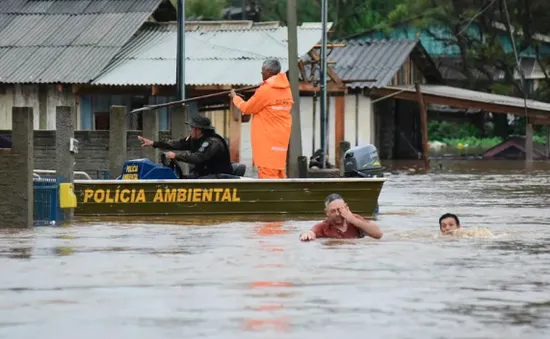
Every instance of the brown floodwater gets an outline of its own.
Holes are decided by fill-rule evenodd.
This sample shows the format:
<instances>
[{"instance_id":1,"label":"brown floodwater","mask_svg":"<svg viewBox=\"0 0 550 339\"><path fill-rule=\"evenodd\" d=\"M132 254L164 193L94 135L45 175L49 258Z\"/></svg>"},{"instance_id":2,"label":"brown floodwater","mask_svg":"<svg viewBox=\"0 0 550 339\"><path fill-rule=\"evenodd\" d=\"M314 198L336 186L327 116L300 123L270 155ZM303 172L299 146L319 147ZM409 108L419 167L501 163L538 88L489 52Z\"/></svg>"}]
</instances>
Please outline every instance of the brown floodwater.
<instances>
[{"instance_id":1,"label":"brown floodwater","mask_svg":"<svg viewBox=\"0 0 550 339\"><path fill-rule=\"evenodd\" d=\"M550 173L548 164L536 163L532 171L524 171L522 163L450 161L445 162L431 161L436 170L427 175L418 173L419 163L392 163L380 200L381 213L375 219L385 233L382 240L320 240L308 243L298 242L299 233L308 229L317 220L240 220L188 219L183 221L137 220L130 222L94 221L67 227L47 227L24 231L0 231L0 338L133 338L463 338L550 338ZM441 237L436 220L445 212L457 213L465 229L481 231L462 237Z\"/></svg>"}]
</instances>

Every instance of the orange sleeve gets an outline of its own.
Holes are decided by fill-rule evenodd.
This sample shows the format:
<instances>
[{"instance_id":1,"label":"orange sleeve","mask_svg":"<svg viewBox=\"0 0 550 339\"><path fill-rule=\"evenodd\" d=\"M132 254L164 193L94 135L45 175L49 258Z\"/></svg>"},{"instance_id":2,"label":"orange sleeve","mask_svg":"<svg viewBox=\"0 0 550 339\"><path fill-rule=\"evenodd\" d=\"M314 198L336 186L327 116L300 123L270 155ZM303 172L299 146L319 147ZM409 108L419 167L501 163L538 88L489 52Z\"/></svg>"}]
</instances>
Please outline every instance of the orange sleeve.
<instances>
[{"instance_id":1,"label":"orange sleeve","mask_svg":"<svg viewBox=\"0 0 550 339\"><path fill-rule=\"evenodd\" d=\"M259 87L254 94L248 101L244 101L241 97L237 96L233 97L233 103L237 109L239 109L242 113L252 115L260 112L267 104L267 96L265 91L265 87Z\"/></svg>"}]
</instances>

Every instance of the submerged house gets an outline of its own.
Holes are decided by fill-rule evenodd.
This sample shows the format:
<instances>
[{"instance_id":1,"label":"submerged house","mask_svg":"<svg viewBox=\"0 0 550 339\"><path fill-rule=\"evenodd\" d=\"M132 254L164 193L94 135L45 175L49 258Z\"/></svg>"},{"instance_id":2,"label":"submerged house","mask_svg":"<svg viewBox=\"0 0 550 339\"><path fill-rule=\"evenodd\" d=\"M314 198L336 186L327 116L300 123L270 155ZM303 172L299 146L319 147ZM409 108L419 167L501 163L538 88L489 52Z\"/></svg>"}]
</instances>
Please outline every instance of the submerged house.
<instances>
[{"instance_id":1,"label":"submerged house","mask_svg":"<svg viewBox=\"0 0 550 339\"><path fill-rule=\"evenodd\" d=\"M329 112L329 131L335 131L329 138L332 150L337 145L339 133L354 146L358 144L372 143L376 145L382 159L412 159L426 156L427 145L423 145L422 134L427 132L427 127L422 124L420 99L425 109L427 118L439 116L442 106L456 109L482 111L501 114L525 115L524 100L516 97L499 95L449 86L432 59L418 40L397 39L393 40L360 40L335 41L342 46L333 48L328 57L335 74L330 75L345 85L345 115L339 114L335 111ZM534 123L550 123L550 104L536 101L527 100L527 113L532 116ZM307 133L307 124L316 125L315 131L319 130L317 119L302 108L302 128ZM310 111L318 113L318 99L312 98L314 110ZM319 148L318 132L312 132L315 136L315 148ZM334 155L328 158L333 161L337 158ZM419 84L419 93L416 89L415 83ZM345 125L345 132L340 126Z\"/></svg>"}]
</instances>

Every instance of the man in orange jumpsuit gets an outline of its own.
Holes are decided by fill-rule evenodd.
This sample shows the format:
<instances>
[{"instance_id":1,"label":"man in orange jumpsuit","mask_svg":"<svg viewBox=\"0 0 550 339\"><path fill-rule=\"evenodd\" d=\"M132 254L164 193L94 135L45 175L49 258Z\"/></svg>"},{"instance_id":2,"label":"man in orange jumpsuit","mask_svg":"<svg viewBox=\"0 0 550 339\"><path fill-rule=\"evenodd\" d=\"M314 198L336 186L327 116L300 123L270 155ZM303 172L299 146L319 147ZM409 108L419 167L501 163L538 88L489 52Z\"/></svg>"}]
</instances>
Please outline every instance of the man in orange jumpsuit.
<instances>
[{"instance_id":1,"label":"man in orange jumpsuit","mask_svg":"<svg viewBox=\"0 0 550 339\"><path fill-rule=\"evenodd\" d=\"M269 59L262 64L262 74L263 82L250 99L245 101L232 90L230 96L235 106L244 114L251 115L251 138L253 158L253 163L258 169L258 175L260 179L286 179L285 169L292 124L291 108L294 102L289 81L285 73L281 73L281 65L277 59Z\"/></svg>"}]
</instances>

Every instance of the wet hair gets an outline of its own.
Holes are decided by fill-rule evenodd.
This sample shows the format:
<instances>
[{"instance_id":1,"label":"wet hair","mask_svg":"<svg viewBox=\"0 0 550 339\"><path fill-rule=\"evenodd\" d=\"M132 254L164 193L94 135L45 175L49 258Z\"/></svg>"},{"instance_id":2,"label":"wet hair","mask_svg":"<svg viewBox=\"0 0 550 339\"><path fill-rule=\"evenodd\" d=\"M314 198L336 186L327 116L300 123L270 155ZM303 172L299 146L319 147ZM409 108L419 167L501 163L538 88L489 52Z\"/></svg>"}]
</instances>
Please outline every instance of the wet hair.
<instances>
[{"instance_id":1,"label":"wet hair","mask_svg":"<svg viewBox=\"0 0 550 339\"><path fill-rule=\"evenodd\" d=\"M446 219L447 218L453 218L456 222L457 225L461 225L460 224L458 217L454 214L450 213L444 213L439 219L439 224L441 228L441 224L442 220Z\"/></svg>"},{"instance_id":2,"label":"wet hair","mask_svg":"<svg viewBox=\"0 0 550 339\"><path fill-rule=\"evenodd\" d=\"M336 200L343 200L342 196L336 193L332 193L326 197L324 201L325 207L326 208L332 202Z\"/></svg>"},{"instance_id":3,"label":"wet hair","mask_svg":"<svg viewBox=\"0 0 550 339\"><path fill-rule=\"evenodd\" d=\"M263 70L269 71L270 73L274 75L280 73L281 71L281 66L280 62L276 59L268 59L263 62L262 69Z\"/></svg>"}]
</instances>

